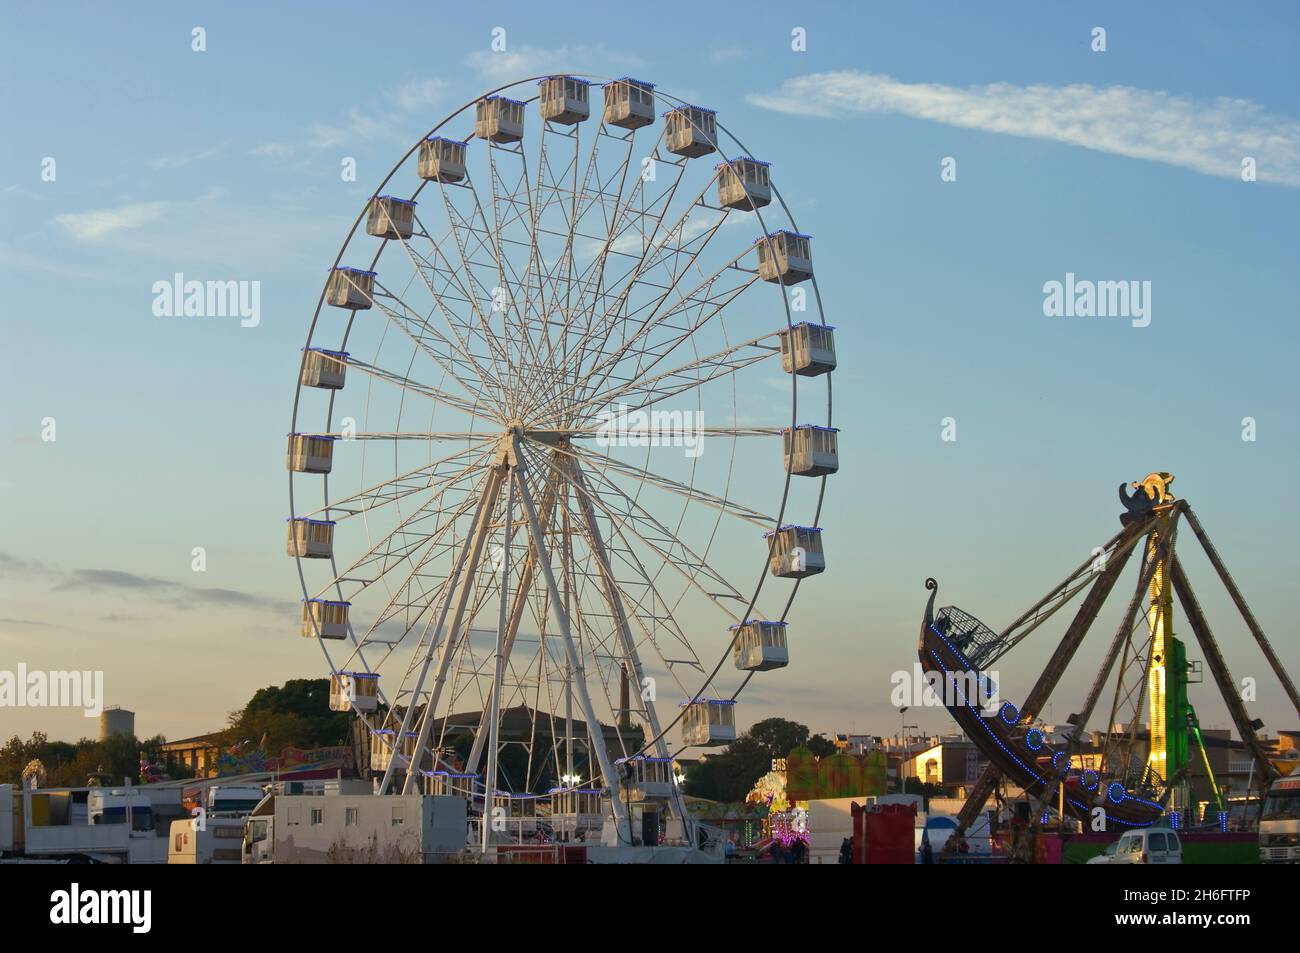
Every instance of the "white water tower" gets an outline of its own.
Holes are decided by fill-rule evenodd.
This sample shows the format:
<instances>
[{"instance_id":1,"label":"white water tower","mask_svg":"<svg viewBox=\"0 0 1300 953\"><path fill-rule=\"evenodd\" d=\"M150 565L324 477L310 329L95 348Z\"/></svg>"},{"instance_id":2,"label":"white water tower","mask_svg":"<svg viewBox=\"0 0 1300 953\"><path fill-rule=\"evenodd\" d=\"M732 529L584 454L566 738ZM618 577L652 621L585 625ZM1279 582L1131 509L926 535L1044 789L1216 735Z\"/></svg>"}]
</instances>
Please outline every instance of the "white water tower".
<instances>
[{"instance_id":1,"label":"white water tower","mask_svg":"<svg viewBox=\"0 0 1300 953\"><path fill-rule=\"evenodd\" d=\"M100 713L99 741L104 741L114 735L120 735L135 736L135 712L116 706L110 706Z\"/></svg>"}]
</instances>

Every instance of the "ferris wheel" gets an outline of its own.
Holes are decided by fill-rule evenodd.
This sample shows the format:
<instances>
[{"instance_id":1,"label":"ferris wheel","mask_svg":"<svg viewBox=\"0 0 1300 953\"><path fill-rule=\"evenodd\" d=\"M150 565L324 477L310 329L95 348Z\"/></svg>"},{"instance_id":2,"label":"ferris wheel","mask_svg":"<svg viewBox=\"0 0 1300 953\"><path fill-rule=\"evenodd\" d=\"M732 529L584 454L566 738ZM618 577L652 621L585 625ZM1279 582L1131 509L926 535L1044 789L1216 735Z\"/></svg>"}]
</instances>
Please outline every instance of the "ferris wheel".
<instances>
[{"instance_id":1,"label":"ferris wheel","mask_svg":"<svg viewBox=\"0 0 1300 953\"><path fill-rule=\"evenodd\" d=\"M288 443L290 499L287 552L297 560L303 591L301 635L318 640L331 676L331 707L359 715L381 793L486 791L522 799L544 792L619 792L641 799L677 795L670 758L684 747L727 744L736 737L735 701L754 674L786 666L800 639L788 619L801 580L825 569L819 520L826 477L839 467L829 385L836 355L813 275L810 237L799 232L769 170L707 110L628 77L601 82L564 74L530 79L496 89L447 116L401 158L367 200L328 273L302 352ZM627 807L613 795L612 814L623 820Z\"/></svg>"}]
</instances>

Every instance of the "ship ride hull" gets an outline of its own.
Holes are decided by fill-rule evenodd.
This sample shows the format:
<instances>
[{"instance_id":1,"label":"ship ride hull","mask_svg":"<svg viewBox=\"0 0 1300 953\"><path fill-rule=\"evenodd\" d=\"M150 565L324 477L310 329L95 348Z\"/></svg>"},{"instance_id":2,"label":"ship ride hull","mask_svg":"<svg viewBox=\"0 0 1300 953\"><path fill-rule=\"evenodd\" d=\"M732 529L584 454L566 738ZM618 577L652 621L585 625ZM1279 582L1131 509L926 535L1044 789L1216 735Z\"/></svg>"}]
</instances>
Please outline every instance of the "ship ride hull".
<instances>
[{"instance_id":1,"label":"ship ride hull","mask_svg":"<svg viewBox=\"0 0 1300 953\"><path fill-rule=\"evenodd\" d=\"M1063 780L1065 811L1085 823L1085 829L1096 829L1097 808L1103 809L1107 831L1149 826L1164 813L1160 804L1125 788L1122 783L1082 768L1077 757L1048 743L1041 731L1022 721L1020 711L1008 701L988 702L998 697L997 687L965 654L976 642L971 632L946 628L949 609L941 610L938 620L934 617L932 593L920 633L917 653L928 682L962 730L999 771L1029 795L1043 798L1047 806L1058 807ZM979 623L955 609L954 615Z\"/></svg>"}]
</instances>

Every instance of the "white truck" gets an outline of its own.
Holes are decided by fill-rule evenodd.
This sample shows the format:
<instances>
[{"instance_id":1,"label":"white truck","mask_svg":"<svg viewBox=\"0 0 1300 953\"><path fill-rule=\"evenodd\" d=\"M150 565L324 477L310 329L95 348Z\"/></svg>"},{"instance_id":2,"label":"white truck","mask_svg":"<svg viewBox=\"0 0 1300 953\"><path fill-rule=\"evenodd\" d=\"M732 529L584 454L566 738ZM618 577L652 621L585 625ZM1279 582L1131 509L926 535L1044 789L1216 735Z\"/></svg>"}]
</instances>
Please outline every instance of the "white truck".
<instances>
[{"instance_id":1,"label":"white truck","mask_svg":"<svg viewBox=\"0 0 1300 953\"><path fill-rule=\"evenodd\" d=\"M1259 855L1261 863L1300 863L1300 776L1291 775L1277 779L1268 789L1261 812L1259 827Z\"/></svg>"}]
</instances>

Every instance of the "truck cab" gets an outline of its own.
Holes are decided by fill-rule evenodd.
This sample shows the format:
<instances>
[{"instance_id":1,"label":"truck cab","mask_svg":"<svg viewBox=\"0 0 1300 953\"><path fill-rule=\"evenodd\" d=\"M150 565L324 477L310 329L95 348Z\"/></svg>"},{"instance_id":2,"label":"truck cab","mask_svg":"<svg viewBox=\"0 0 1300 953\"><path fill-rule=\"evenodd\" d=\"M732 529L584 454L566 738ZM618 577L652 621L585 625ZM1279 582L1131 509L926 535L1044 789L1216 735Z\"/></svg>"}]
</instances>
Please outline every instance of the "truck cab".
<instances>
[{"instance_id":1,"label":"truck cab","mask_svg":"<svg viewBox=\"0 0 1300 953\"><path fill-rule=\"evenodd\" d=\"M240 785L218 784L207 788L204 807L209 815L247 816L259 804L264 796L263 788L258 785Z\"/></svg>"},{"instance_id":2,"label":"truck cab","mask_svg":"<svg viewBox=\"0 0 1300 953\"><path fill-rule=\"evenodd\" d=\"M1288 776L1275 780L1267 792L1261 812L1259 827L1259 855L1261 863L1300 863L1300 777Z\"/></svg>"}]
</instances>

